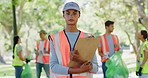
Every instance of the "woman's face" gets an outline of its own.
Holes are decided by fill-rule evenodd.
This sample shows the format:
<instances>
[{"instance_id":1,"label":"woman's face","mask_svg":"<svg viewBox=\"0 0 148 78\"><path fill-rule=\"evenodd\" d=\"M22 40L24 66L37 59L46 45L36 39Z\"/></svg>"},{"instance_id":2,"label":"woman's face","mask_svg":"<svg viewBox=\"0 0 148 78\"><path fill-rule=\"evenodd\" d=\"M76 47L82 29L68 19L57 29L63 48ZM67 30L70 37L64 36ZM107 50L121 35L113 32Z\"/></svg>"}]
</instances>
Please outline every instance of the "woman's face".
<instances>
[{"instance_id":1,"label":"woman's face","mask_svg":"<svg viewBox=\"0 0 148 78\"><path fill-rule=\"evenodd\" d=\"M21 43L21 38L19 38L18 41L18 43Z\"/></svg>"},{"instance_id":2,"label":"woman's face","mask_svg":"<svg viewBox=\"0 0 148 78\"><path fill-rule=\"evenodd\" d=\"M64 17L67 24L70 25L76 25L77 22L79 17L80 17L79 11L71 9L70 10L66 10L64 13Z\"/></svg>"},{"instance_id":3,"label":"woman's face","mask_svg":"<svg viewBox=\"0 0 148 78\"><path fill-rule=\"evenodd\" d=\"M143 35L141 35L141 32L138 32L137 36L139 40L140 38L140 40L143 39Z\"/></svg>"}]
</instances>

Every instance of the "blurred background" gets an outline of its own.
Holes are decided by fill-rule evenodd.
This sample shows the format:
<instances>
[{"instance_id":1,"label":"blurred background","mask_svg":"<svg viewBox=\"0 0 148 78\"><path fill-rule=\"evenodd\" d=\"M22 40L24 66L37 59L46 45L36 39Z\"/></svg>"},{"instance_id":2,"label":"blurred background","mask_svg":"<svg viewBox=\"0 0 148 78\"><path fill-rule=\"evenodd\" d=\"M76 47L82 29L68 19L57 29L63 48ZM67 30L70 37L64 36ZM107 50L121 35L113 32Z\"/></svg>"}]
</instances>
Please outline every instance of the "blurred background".
<instances>
[{"instance_id":1,"label":"blurred background","mask_svg":"<svg viewBox=\"0 0 148 78\"><path fill-rule=\"evenodd\" d=\"M46 30L48 33L47 37L49 34L56 33L61 30L65 29L65 23L63 18L62 11L64 4L65 3L71 1L77 2L80 6L81 10L81 15L77 26L78 26L79 30L94 34L95 38L96 37L105 33L105 28L104 24L106 20L111 20L115 22L114 26L115 26L114 34L118 35L123 52L122 57L126 64L129 70L130 76L129 78L137 78L135 74L135 62L136 58L135 54L140 44L139 40L136 37L137 32L141 30L142 29L148 30L148 0L0 0L0 78L14 78L14 69L11 64L12 60L12 53L13 39L14 35L18 35L20 36L22 40L23 52L25 52L27 47L31 53L32 59L36 58L35 57L35 55L33 51L35 47L35 42L40 39L39 36L38 32L42 29ZM101 67L100 57L98 56L99 69L98 73L94 75L94 78L99 78L103 77ZM32 60L30 64L32 71L35 71L35 65L34 60ZM43 72L42 78L45 78L45 73ZM16 21L14 17L14 15L16 17ZM35 73L37 72L32 72Z\"/></svg>"}]
</instances>

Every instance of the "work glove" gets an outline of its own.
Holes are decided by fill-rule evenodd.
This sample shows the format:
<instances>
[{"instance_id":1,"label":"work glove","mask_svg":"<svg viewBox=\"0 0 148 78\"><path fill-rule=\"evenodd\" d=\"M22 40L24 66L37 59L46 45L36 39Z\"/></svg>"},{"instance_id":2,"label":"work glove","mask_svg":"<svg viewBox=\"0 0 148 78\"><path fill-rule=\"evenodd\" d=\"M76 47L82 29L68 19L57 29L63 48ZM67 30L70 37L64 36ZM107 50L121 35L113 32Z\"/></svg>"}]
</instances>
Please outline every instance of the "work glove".
<instances>
[{"instance_id":1,"label":"work glove","mask_svg":"<svg viewBox=\"0 0 148 78\"><path fill-rule=\"evenodd\" d=\"M138 71L136 71L136 75L139 76L143 75L142 74L142 69L144 68L140 67Z\"/></svg>"},{"instance_id":2,"label":"work glove","mask_svg":"<svg viewBox=\"0 0 148 78\"><path fill-rule=\"evenodd\" d=\"M15 56L13 54L12 56L13 60Z\"/></svg>"},{"instance_id":3,"label":"work glove","mask_svg":"<svg viewBox=\"0 0 148 78\"><path fill-rule=\"evenodd\" d=\"M143 75L142 74L142 69L144 68L140 67L139 70L139 76Z\"/></svg>"},{"instance_id":4,"label":"work glove","mask_svg":"<svg viewBox=\"0 0 148 78\"><path fill-rule=\"evenodd\" d=\"M137 71L136 70L136 75L139 76L139 72Z\"/></svg>"},{"instance_id":5,"label":"work glove","mask_svg":"<svg viewBox=\"0 0 148 78\"><path fill-rule=\"evenodd\" d=\"M31 61L32 60L30 60L26 58L25 62L27 63Z\"/></svg>"}]
</instances>

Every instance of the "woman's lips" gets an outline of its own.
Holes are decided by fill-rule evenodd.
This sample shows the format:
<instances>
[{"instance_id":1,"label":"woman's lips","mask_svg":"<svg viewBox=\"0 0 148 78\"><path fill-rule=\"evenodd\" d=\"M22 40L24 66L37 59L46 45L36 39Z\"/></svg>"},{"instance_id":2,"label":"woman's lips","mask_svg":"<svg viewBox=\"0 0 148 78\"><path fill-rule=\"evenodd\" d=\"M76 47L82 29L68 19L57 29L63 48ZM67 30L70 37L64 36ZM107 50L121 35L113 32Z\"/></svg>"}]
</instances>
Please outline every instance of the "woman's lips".
<instances>
[{"instance_id":1,"label":"woman's lips","mask_svg":"<svg viewBox=\"0 0 148 78\"><path fill-rule=\"evenodd\" d=\"M69 21L71 22L75 20L71 19Z\"/></svg>"}]
</instances>

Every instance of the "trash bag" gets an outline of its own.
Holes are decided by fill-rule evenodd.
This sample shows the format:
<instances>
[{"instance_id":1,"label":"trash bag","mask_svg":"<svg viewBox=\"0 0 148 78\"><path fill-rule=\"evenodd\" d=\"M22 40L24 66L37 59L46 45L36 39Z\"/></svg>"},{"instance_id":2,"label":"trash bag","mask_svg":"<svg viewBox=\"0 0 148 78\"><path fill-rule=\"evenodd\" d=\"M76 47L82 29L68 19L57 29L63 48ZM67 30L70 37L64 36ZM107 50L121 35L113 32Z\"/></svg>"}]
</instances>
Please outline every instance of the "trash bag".
<instances>
[{"instance_id":1,"label":"trash bag","mask_svg":"<svg viewBox=\"0 0 148 78\"><path fill-rule=\"evenodd\" d=\"M127 68L123 60L122 59L121 54L122 56L122 52L120 51L118 52L117 52L109 58L109 59L106 63L107 70L106 73L106 77L109 78L128 78L129 77L129 73Z\"/></svg>"},{"instance_id":2,"label":"trash bag","mask_svg":"<svg viewBox=\"0 0 148 78\"><path fill-rule=\"evenodd\" d=\"M23 71L21 75L21 78L33 78L31 70L27 62L25 65L25 69Z\"/></svg>"}]
</instances>

